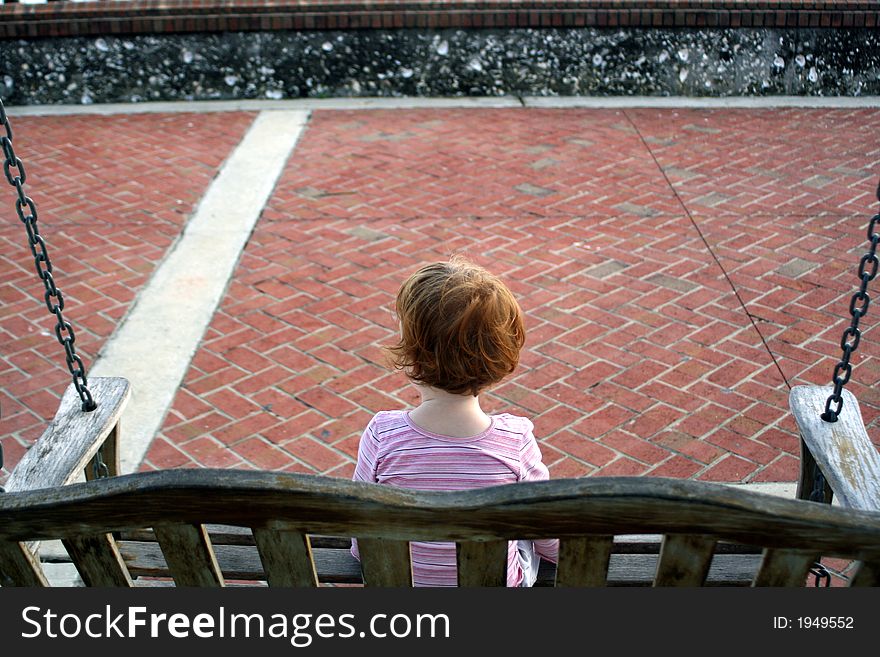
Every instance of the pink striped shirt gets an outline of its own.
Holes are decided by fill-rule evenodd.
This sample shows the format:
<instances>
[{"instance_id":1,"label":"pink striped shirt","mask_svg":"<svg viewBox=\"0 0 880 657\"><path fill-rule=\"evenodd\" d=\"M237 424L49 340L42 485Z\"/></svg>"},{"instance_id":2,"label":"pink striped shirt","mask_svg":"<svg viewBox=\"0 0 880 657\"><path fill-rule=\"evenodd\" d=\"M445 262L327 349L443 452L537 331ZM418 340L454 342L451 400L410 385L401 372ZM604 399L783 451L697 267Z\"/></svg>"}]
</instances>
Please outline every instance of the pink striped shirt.
<instances>
[{"instance_id":1,"label":"pink striped shirt","mask_svg":"<svg viewBox=\"0 0 880 657\"><path fill-rule=\"evenodd\" d=\"M354 480L391 485L403 488L434 491L456 491L526 481L546 480L550 476L533 433L533 425L527 418L505 414L491 416L491 425L483 432L470 438L457 438L431 433L415 425L406 411L383 411L374 416L361 437ZM411 546L414 586L457 586L455 547L453 543L413 542ZM508 552L508 586L520 586L524 573L517 557L516 542L511 540ZM542 556L555 562L559 543L554 540L535 541L535 549ZM357 547L355 542L351 552L357 557Z\"/></svg>"}]
</instances>

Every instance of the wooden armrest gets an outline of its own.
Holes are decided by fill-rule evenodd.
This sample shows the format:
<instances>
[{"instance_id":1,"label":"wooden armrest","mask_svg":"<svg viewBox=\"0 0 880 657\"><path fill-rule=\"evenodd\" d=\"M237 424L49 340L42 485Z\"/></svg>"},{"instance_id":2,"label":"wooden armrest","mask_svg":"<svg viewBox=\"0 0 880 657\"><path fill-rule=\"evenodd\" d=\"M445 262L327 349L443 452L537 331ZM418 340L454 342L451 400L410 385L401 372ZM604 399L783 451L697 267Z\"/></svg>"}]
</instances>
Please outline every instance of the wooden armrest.
<instances>
[{"instance_id":1,"label":"wooden armrest","mask_svg":"<svg viewBox=\"0 0 880 657\"><path fill-rule=\"evenodd\" d=\"M868 436L857 400L848 390L842 390L843 406L837 422L829 423L821 419L827 399L833 390L833 386L795 386L790 393L790 408L795 417L803 440L842 506L863 510L880 510L880 454Z\"/></svg>"},{"instance_id":2,"label":"wooden armrest","mask_svg":"<svg viewBox=\"0 0 880 657\"><path fill-rule=\"evenodd\" d=\"M80 398L73 384L69 386L62 398L57 414L43 434L26 453L11 473L5 487L8 492L18 492L64 485L74 481L109 437L114 438L119 419L130 396L130 385L126 379L114 377L88 379L89 389L98 406L96 410L89 412L82 412ZM114 440L110 440L104 457L111 474L118 474L118 452Z\"/></svg>"}]
</instances>

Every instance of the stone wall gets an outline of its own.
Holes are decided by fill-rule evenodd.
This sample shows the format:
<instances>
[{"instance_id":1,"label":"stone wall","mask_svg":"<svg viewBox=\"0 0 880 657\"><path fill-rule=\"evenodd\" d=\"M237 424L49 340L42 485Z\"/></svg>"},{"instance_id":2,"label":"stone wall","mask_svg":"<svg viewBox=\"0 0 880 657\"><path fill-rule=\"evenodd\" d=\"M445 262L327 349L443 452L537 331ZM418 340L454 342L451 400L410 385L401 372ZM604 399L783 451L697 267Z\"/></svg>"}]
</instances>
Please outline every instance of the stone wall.
<instances>
[{"instance_id":1,"label":"stone wall","mask_svg":"<svg viewBox=\"0 0 880 657\"><path fill-rule=\"evenodd\" d=\"M880 4L872 0L480 0L116 0L0 5L0 94L9 105L220 99L278 99L338 96L595 96L880 95Z\"/></svg>"},{"instance_id":2,"label":"stone wall","mask_svg":"<svg viewBox=\"0 0 880 657\"><path fill-rule=\"evenodd\" d=\"M80 37L0 41L0 94L9 105L177 100L374 96L625 95L665 96L804 95L880 95L880 32L872 29L765 29L526 28L504 29L293 31L241 32Z\"/></svg>"}]
</instances>

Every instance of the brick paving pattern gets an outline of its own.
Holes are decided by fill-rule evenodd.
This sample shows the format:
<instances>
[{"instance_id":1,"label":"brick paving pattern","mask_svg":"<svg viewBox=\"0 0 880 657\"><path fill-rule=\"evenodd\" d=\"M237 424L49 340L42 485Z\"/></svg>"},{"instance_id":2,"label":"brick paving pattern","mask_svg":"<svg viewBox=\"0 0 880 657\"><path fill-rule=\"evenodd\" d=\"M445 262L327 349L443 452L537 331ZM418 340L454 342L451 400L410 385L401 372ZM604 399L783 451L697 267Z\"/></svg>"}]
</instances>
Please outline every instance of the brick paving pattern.
<instances>
[{"instance_id":1,"label":"brick paving pattern","mask_svg":"<svg viewBox=\"0 0 880 657\"><path fill-rule=\"evenodd\" d=\"M829 382L871 215L875 210L877 110L660 110L446 109L315 112L252 236L229 287L143 467L245 467L350 476L361 430L373 412L412 403L417 397L402 375L385 369L380 348L393 338L392 298L403 276L423 262L461 251L505 277L527 313L528 340L519 372L486 397L488 409L532 416L546 461L555 477L645 474L728 482L795 481L798 467L798 439L787 405L787 385ZM68 381L56 366L50 398L41 391L32 360L51 370L53 346L27 333L27 327L51 319L31 291L30 268L20 248L3 254L3 331L20 342L5 358L3 403L21 406L15 427L5 418L3 433L26 445ZM861 402L869 433L877 437L879 355L870 309L850 386ZM131 301L129 297L86 296L88 326L90 356ZM214 169L192 182L146 176L148 189L126 205L133 212L187 189L189 210ZM130 229L108 215L98 230L77 234L80 242L100 234L108 287L129 290L110 281L122 268L116 244ZM244 115L203 115L194 120L200 136L224 126L232 143L250 120ZM175 214L166 221L135 286L142 282L180 227ZM29 119L50 159L65 140L49 131L49 119ZM163 145L174 144L194 129L168 125ZM215 168L231 147L223 140L208 151ZM89 196L52 198L60 214ZM70 247L56 238L49 244L73 260ZM61 280L63 291L90 288ZM77 171L91 166L82 159L68 163ZM0 234L11 245L17 226ZM24 387L6 382L24 376Z\"/></svg>"}]
</instances>

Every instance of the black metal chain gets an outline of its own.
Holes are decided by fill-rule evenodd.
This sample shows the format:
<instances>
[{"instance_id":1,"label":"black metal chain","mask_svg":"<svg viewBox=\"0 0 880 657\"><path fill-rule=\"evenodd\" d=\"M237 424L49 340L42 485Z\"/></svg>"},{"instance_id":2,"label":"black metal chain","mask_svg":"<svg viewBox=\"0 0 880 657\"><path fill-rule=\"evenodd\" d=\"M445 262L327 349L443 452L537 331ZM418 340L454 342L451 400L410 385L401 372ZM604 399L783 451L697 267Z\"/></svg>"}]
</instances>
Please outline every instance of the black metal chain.
<instances>
[{"instance_id":1,"label":"black metal chain","mask_svg":"<svg viewBox=\"0 0 880 657\"><path fill-rule=\"evenodd\" d=\"M809 499L814 502L824 503L826 482L824 476L819 467L818 464L814 464L814 484ZM810 569L810 573L815 577L814 582L814 587L821 587L824 580L824 586L828 587L831 583L831 576L820 560L817 560Z\"/></svg>"},{"instance_id":2,"label":"black metal chain","mask_svg":"<svg viewBox=\"0 0 880 657\"><path fill-rule=\"evenodd\" d=\"M92 411L97 407L87 386L86 367L75 349L75 335L72 325L63 317L64 298L54 281L52 274L53 267L48 254L46 242L40 234L37 226L38 216L36 205L32 199L25 194L26 173L22 160L16 156L12 141L12 131L1 99L0 101L0 125L5 129L5 134L0 135L0 143L5 159L3 167L7 181L17 190L16 210L19 217L25 226L31 251L33 255L37 273L44 285L46 291L44 297L48 311L56 316L55 335L65 351L67 366L73 379L73 383L82 401L82 411Z\"/></svg>"},{"instance_id":3,"label":"black metal chain","mask_svg":"<svg viewBox=\"0 0 880 657\"><path fill-rule=\"evenodd\" d=\"M825 502L825 495L826 481L824 475L816 462L813 469L814 482L812 491L810 492L809 499L811 501L823 503Z\"/></svg>"},{"instance_id":4,"label":"black metal chain","mask_svg":"<svg viewBox=\"0 0 880 657\"><path fill-rule=\"evenodd\" d=\"M109 466L104 462L103 455L103 446L98 449L98 450L94 458L93 465L93 471L94 479L106 478L110 476Z\"/></svg>"},{"instance_id":5,"label":"black metal chain","mask_svg":"<svg viewBox=\"0 0 880 657\"><path fill-rule=\"evenodd\" d=\"M814 587L819 587L823 586L822 581L824 581L824 587L831 587L831 575L821 562L816 562L810 570L810 573L815 576Z\"/></svg>"},{"instance_id":6,"label":"black metal chain","mask_svg":"<svg viewBox=\"0 0 880 657\"><path fill-rule=\"evenodd\" d=\"M850 302L849 311L852 318L851 325L844 330L840 345L844 355L835 367L833 375L834 390L826 401L825 410L820 417L827 422L836 422L843 406L842 389L850 379L852 372L851 356L858 347L861 336L859 325L860 320L867 312L870 300L868 293L868 285L877 275L880 262L876 253L880 236L875 229L880 218L880 213L871 218L867 233L871 249L860 259L858 275L861 280L860 289L854 294ZM880 201L880 186L876 196Z\"/></svg>"}]
</instances>

